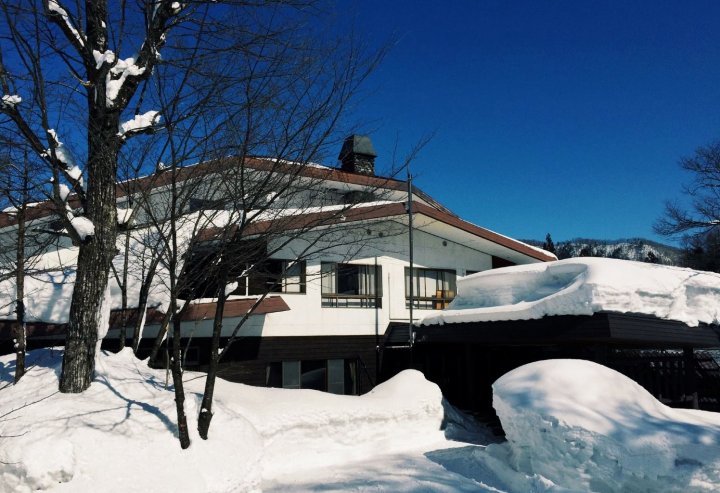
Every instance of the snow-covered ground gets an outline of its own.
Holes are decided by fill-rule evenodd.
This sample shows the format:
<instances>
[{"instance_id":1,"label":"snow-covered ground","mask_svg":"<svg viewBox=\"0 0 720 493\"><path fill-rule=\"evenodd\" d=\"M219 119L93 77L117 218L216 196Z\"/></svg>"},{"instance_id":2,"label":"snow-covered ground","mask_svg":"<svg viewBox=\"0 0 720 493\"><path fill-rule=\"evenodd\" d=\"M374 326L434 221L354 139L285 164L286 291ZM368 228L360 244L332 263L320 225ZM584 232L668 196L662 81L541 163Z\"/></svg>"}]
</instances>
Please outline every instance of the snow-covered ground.
<instances>
[{"instance_id":1,"label":"snow-covered ground","mask_svg":"<svg viewBox=\"0 0 720 493\"><path fill-rule=\"evenodd\" d=\"M214 417L209 440L203 442L194 431L204 376L187 371L187 409L192 436L191 448L181 451L176 438L174 393L165 388L165 372L150 369L129 352L99 355L96 379L88 391L77 396L56 392L62 353L57 349L32 351L29 355L30 370L18 385L12 385L13 356L0 356L0 492L48 491L61 492L179 492L305 491L416 492L559 492L572 491L703 492L720 490L720 414L670 409L656 401L640 387L618 373L595 364L576 360L551 360L527 365L511 372L494 383L495 405L509 439L502 442L442 401L439 389L416 371L405 371L364 396L339 396L308 390L265 389L218 381Z\"/></svg>"}]
</instances>

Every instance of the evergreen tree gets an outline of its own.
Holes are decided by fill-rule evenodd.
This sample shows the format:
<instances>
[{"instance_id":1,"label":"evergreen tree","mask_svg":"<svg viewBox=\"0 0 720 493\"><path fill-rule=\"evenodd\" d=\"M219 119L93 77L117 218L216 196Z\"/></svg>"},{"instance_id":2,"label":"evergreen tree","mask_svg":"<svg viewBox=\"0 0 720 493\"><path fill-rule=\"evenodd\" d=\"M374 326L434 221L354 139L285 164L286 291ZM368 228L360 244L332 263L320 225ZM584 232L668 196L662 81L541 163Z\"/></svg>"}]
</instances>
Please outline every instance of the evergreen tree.
<instances>
[{"instance_id":1,"label":"evergreen tree","mask_svg":"<svg viewBox=\"0 0 720 493\"><path fill-rule=\"evenodd\" d=\"M556 253L556 249L550 234L551 233L547 233L545 241L543 244L543 249L547 251L555 254Z\"/></svg>"},{"instance_id":2,"label":"evergreen tree","mask_svg":"<svg viewBox=\"0 0 720 493\"><path fill-rule=\"evenodd\" d=\"M573 253L572 246L569 241L564 243L559 243L556 254L559 260L565 259L573 257Z\"/></svg>"}]
</instances>

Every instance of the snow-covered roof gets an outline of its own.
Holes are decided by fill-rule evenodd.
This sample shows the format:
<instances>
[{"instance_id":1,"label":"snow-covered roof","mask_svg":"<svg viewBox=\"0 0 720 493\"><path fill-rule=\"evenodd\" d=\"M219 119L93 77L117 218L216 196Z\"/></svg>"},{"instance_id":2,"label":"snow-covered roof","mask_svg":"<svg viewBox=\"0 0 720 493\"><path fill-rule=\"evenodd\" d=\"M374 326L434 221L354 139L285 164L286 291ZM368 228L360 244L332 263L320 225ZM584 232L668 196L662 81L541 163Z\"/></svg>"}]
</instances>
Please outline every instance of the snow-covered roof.
<instances>
[{"instance_id":1,"label":"snow-covered roof","mask_svg":"<svg viewBox=\"0 0 720 493\"><path fill-rule=\"evenodd\" d=\"M675 320L694 327L701 323L720 324L720 274L675 267L606 258L573 258L553 262L516 266L482 272L458 280L457 297L446 310L430 314L417 323L424 325L455 323L538 319L546 316L561 315L591 315L598 312L613 312L651 315L662 319Z\"/></svg>"}]
</instances>

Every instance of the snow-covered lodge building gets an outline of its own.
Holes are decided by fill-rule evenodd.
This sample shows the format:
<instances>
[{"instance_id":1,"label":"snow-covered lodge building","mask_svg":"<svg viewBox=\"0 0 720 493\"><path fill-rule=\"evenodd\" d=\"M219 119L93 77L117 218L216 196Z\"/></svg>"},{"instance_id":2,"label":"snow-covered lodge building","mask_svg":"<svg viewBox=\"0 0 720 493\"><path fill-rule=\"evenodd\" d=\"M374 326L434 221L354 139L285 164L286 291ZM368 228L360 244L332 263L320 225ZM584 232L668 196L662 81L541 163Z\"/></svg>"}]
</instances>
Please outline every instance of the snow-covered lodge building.
<instances>
[{"instance_id":1,"label":"snow-covered lodge building","mask_svg":"<svg viewBox=\"0 0 720 493\"><path fill-rule=\"evenodd\" d=\"M368 137L353 136L344 141L339 168L255 158L220 160L172 170L160 170L149 176L118 184L119 254L115 261L111 289L114 312L106 342L109 348L116 343L122 318L131 337L136 318L143 318L141 350L150 348L168 309L169 273L166 260L159 261L144 312L136 309L153 257L167 250L168 223L174 218L182 267L178 274L180 294L192 292L194 299L182 313L186 366L201 368L207 362L218 278L230 285L223 320L223 345L252 306L254 310L240 327L219 374L224 378L255 385L309 388L349 394L364 393L395 367L403 366L411 336L410 321L444 307L455 297L457 278L498 267L555 260L552 254L467 222L413 186L410 196L407 182L375 175L375 152ZM50 205L41 203L30 209L30 230L56 234L57 242L36 256L26 295L29 345L48 345L62 338L72 287L74 260L77 252L54 219ZM0 340L3 352L11 351L10 327L14 319L12 278L0 283ZM228 241L258 250L219 270L214 262L220 254L228 256ZM7 247L16 228L12 211L0 214L0 234ZM121 312L121 279L125 278L127 311ZM127 251L127 276L122 276L125 255ZM168 209L174 193L176 209Z\"/></svg>"}]
</instances>

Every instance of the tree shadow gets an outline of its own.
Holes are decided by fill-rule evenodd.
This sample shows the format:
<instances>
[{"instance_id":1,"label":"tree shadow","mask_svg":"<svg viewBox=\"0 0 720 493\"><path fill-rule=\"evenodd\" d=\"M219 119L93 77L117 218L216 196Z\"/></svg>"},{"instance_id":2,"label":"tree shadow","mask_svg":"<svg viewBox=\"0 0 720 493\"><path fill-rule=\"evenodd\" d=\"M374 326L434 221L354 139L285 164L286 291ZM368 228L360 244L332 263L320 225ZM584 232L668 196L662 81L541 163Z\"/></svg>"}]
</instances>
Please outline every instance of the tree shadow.
<instances>
[{"instance_id":1,"label":"tree shadow","mask_svg":"<svg viewBox=\"0 0 720 493\"><path fill-rule=\"evenodd\" d=\"M52 369L58 378L61 372L63 348L59 347L44 348L31 350L26 353L25 369L27 374L34 368L41 368ZM0 390L14 383L14 379L16 370L16 360L14 359L4 362L0 361Z\"/></svg>"},{"instance_id":2,"label":"tree shadow","mask_svg":"<svg viewBox=\"0 0 720 493\"><path fill-rule=\"evenodd\" d=\"M119 392L110 382L105 376L97 377L94 381L103 385L114 395L126 403L125 408L125 415L124 419L112 426L112 430L129 419L134 406L156 417L165 427L169 431L176 437L178 436L178 429L176 424L164 413L156 406L143 402L128 398Z\"/></svg>"}]
</instances>

